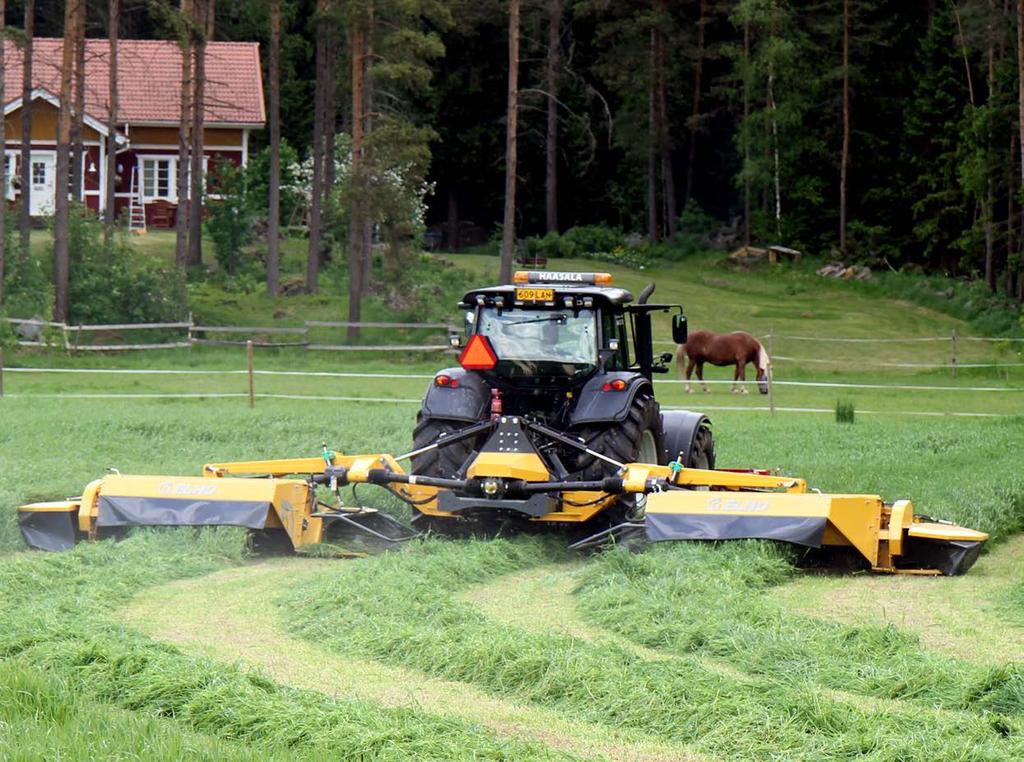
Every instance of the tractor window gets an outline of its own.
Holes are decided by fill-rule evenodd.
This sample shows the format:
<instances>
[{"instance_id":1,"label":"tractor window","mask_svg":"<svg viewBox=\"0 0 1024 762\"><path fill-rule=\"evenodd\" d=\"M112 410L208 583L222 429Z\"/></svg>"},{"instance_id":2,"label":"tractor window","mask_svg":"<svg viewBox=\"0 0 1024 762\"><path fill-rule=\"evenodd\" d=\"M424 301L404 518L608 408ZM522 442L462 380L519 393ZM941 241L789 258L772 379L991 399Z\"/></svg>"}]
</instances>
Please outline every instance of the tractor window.
<instances>
[{"instance_id":1,"label":"tractor window","mask_svg":"<svg viewBox=\"0 0 1024 762\"><path fill-rule=\"evenodd\" d=\"M606 370L626 370L629 365L629 356L628 351L629 343L626 329L625 316L621 314L612 314L604 311L602 318L603 349L609 348L609 342L614 339L619 341L619 351L608 360L605 366Z\"/></svg>"},{"instance_id":2,"label":"tractor window","mask_svg":"<svg viewBox=\"0 0 1024 762\"><path fill-rule=\"evenodd\" d=\"M554 363L592 368L597 365L597 342L595 313L591 310L579 310L578 314L570 310L530 310L506 309L499 312L493 308L483 308L479 313L477 332L488 337L500 362L508 361L517 362Z\"/></svg>"}]
</instances>

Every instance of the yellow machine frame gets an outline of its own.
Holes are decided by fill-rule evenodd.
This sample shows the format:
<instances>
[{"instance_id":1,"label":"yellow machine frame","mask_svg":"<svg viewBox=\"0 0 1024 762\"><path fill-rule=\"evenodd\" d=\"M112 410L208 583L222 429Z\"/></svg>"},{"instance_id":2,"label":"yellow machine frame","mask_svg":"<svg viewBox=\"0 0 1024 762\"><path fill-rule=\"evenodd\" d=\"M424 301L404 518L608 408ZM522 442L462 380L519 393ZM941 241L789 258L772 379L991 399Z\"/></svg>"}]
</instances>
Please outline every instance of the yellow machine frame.
<instances>
[{"instance_id":1,"label":"yellow machine frame","mask_svg":"<svg viewBox=\"0 0 1024 762\"><path fill-rule=\"evenodd\" d=\"M630 463L621 471L621 492L647 495L645 507L648 524L719 526L731 528L722 535L666 536L659 539L716 539L758 537L795 540L771 534L772 525L816 527L818 545L852 547L878 572L941 573L937 568L902 569L898 564L911 541L982 543L988 538L984 533L915 516L911 502L904 499L889 505L876 495L825 494L809 491L804 479L760 473L712 470ZM129 515L134 501L143 501L160 515L150 523L179 524L232 523L267 529L283 529L296 548L323 542L325 506L317 502L313 482L303 477L342 472L345 484L376 484L387 487L428 516L461 521L460 515L438 509L438 496L445 488L422 483L426 478L407 473L393 456L385 453L347 455L326 450L322 457L213 463L203 466L201 477L136 476L113 474L88 484L81 498L22 506L19 511L44 523L47 515L70 514L80 535L94 540L102 527L100 505L123 502ZM467 469L469 478L497 478L546 483L551 476L540 457L532 453L504 453L482 452ZM620 498L617 492L570 490L557 492L556 510L530 520L543 523L582 524ZM249 525L231 513L255 509L262 518ZM257 475L265 478L230 478Z\"/></svg>"}]
</instances>

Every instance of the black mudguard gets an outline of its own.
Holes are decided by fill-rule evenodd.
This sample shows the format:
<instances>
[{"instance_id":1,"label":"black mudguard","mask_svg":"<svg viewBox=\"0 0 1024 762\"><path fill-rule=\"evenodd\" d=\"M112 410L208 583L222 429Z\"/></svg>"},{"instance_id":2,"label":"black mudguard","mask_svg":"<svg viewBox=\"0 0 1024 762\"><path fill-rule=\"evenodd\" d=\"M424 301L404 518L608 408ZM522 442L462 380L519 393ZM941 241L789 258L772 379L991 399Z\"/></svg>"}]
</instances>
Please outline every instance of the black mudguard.
<instances>
[{"instance_id":1,"label":"black mudguard","mask_svg":"<svg viewBox=\"0 0 1024 762\"><path fill-rule=\"evenodd\" d=\"M458 385L438 386L431 382L424 399L422 407L422 417L427 418L437 418L461 421L474 422L483 418L489 397L489 389L478 374L460 368L449 368L438 372L438 375L447 375Z\"/></svg>"},{"instance_id":2,"label":"black mudguard","mask_svg":"<svg viewBox=\"0 0 1024 762\"><path fill-rule=\"evenodd\" d=\"M673 410L662 412L662 422L664 433L664 459L661 463L666 464L676 459L680 452L684 454L683 466L690 466L694 445L698 431L703 427L710 429L710 421L706 416L698 412ZM715 467L712 461L711 468Z\"/></svg>"},{"instance_id":3,"label":"black mudguard","mask_svg":"<svg viewBox=\"0 0 1024 762\"><path fill-rule=\"evenodd\" d=\"M625 372L611 372L592 377L579 392L577 403L570 417L570 425L611 422L624 420L636 396L640 391L645 390L653 396L653 388L650 381L641 374ZM627 385L623 391L603 391L603 385L618 379L625 381Z\"/></svg>"}]
</instances>

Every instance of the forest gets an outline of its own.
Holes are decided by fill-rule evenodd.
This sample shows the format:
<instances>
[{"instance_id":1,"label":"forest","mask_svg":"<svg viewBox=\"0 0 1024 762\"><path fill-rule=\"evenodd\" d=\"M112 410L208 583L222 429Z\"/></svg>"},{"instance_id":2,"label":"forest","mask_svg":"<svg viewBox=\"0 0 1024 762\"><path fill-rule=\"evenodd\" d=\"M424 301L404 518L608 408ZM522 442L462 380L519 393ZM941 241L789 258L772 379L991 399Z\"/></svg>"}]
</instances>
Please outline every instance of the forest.
<instances>
[{"instance_id":1,"label":"forest","mask_svg":"<svg viewBox=\"0 0 1024 762\"><path fill-rule=\"evenodd\" d=\"M5 3L5 35L23 46L28 35L173 39L193 55L192 87L202 80L196 64L206 40L259 41L268 101L268 130L253 137L251 177L239 179L255 217L266 220L266 287L277 294L278 236L298 226L309 242L305 289L316 292L318 271L329 260L347 263L353 315L373 270L371 249L422 240L447 249L500 243L505 268L525 237L538 237L549 246L569 229L598 226L659 251L695 237L725 236L730 245L777 243L832 260L976 280L1009 299L1024 301L1024 204L1022 200L1024 113L1024 0L885 2L881 0L302 0L72 0L72 4L29 0ZM193 214L192 245L179 244L179 265L193 264L200 214ZM60 249L58 203L54 249Z\"/></svg>"}]
</instances>

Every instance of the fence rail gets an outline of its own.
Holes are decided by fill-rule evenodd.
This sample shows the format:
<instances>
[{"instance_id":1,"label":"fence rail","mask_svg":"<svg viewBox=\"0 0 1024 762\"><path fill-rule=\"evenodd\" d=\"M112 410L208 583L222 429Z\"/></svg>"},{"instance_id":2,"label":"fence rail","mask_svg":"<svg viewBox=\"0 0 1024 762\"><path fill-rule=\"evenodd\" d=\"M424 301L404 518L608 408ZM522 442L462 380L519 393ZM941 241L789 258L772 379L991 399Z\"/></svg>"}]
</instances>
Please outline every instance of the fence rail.
<instances>
[{"instance_id":1,"label":"fence rail","mask_svg":"<svg viewBox=\"0 0 1024 762\"><path fill-rule=\"evenodd\" d=\"M450 324L437 322L325 321L307 320L300 326L228 326L196 325L190 315L188 320L160 323L118 324L85 324L75 325L32 318L3 318L7 323L20 328L18 346L45 348L57 345L68 351L123 351L183 348L199 345L244 346L250 341L257 347L299 347L312 351L448 351L452 349L447 340L448 335L456 329ZM341 328L419 330L437 333L444 332L445 343L369 345L316 342L310 340L310 329L337 329ZM185 335L162 342L82 344L82 334L133 331L140 330L183 331ZM292 336L300 337L298 341L266 341L259 337ZM226 335L240 337L235 339L210 338L210 335Z\"/></svg>"}]
</instances>

